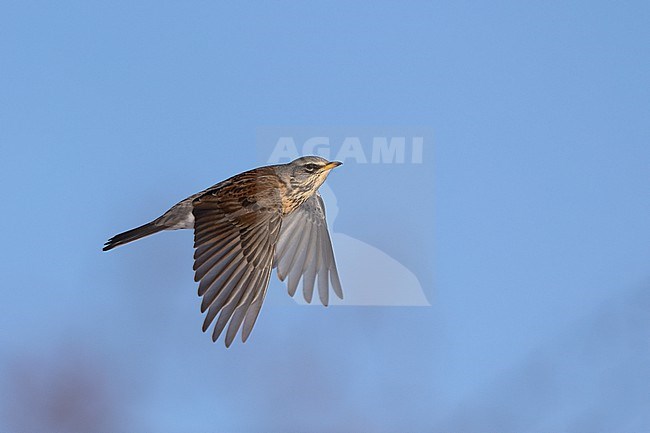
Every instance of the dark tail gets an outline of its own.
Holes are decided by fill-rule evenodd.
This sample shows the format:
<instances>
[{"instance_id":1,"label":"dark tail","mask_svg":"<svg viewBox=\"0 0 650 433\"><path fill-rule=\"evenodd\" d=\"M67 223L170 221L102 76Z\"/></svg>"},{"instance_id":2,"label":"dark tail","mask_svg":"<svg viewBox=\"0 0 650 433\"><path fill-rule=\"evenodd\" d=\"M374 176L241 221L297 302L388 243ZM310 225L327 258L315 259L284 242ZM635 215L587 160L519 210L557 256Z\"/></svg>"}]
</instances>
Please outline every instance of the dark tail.
<instances>
[{"instance_id":1,"label":"dark tail","mask_svg":"<svg viewBox=\"0 0 650 433\"><path fill-rule=\"evenodd\" d=\"M153 234L165 229L165 226L156 225L152 222L146 224L128 231L115 235L104 244L103 251L108 251L118 246L123 245L128 243Z\"/></svg>"}]
</instances>

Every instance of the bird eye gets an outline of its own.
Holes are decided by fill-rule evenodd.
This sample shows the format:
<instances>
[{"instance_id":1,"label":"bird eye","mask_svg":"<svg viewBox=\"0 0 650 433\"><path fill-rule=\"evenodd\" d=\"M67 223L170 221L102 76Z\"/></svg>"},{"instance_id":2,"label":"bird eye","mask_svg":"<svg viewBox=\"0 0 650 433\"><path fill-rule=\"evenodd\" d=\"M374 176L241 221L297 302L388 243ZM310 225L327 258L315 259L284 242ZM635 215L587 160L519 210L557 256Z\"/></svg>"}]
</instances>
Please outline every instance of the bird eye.
<instances>
[{"instance_id":1,"label":"bird eye","mask_svg":"<svg viewBox=\"0 0 650 433\"><path fill-rule=\"evenodd\" d=\"M311 164L306 164L304 167L306 171L310 172L314 172L318 167L316 164L309 163Z\"/></svg>"}]
</instances>

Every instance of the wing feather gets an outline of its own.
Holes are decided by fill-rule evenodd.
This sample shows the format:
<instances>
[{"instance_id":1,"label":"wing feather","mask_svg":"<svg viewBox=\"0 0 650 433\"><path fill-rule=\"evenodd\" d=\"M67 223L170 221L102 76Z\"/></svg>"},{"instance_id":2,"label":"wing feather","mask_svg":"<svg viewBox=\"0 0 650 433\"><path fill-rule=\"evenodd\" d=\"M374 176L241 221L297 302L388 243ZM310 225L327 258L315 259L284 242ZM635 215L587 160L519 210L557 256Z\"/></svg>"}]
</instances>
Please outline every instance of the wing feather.
<instances>
[{"instance_id":1,"label":"wing feather","mask_svg":"<svg viewBox=\"0 0 650 433\"><path fill-rule=\"evenodd\" d=\"M271 273L271 268L267 268L261 277L260 286L263 287L262 291L257 294L253 300L245 315L242 332L242 342L245 342L249 336L259 315L266 293Z\"/></svg>"},{"instance_id":2,"label":"wing feather","mask_svg":"<svg viewBox=\"0 0 650 433\"><path fill-rule=\"evenodd\" d=\"M226 347L230 346L243 323L242 340L247 339L261 307L266 291L282 220L279 206L263 206L258 203L280 203L280 200L264 200L254 193L261 187L256 177L245 178L228 194L223 194L222 190L208 191L194 200L193 205L195 236L195 251L194 258L195 280L199 282L198 294L202 296L201 311L206 313L202 328L204 332L215 322L211 338L216 341L228 325L225 337ZM277 188L268 188L267 194L278 194Z\"/></svg>"},{"instance_id":3,"label":"wing feather","mask_svg":"<svg viewBox=\"0 0 650 433\"><path fill-rule=\"evenodd\" d=\"M319 299L324 306L329 304L329 289L330 283L335 294L342 299L343 295L331 241L326 222L324 204L320 195L316 193L291 214L285 217L282 224L273 262L273 266L277 268L278 277L283 281L287 278L287 286L289 295L294 296L301 279L304 299L309 303L311 302L315 285L318 284Z\"/></svg>"},{"instance_id":4,"label":"wing feather","mask_svg":"<svg viewBox=\"0 0 650 433\"><path fill-rule=\"evenodd\" d=\"M286 228L283 220L283 227L278 245L281 243L281 249L276 250L276 257L275 262L277 263L278 275L279 278L282 282L287 277L290 270L292 261L301 242L302 237L305 231L304 228L304 219L294 218L295 224L291 225L290 228Z\"/></svg>"}]
</instances>

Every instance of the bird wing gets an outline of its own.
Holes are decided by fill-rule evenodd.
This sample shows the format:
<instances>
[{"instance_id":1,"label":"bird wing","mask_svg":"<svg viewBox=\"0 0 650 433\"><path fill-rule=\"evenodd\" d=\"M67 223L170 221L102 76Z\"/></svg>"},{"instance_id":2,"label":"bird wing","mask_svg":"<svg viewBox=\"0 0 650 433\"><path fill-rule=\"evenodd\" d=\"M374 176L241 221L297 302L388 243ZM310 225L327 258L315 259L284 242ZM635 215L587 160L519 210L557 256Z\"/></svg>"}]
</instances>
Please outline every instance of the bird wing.
<instances>
[{"instance_id":1,"label":"bird wing","mask_svg":"<svg viewBox=\"0 0 650 433\"><path fill-rule=\"evenodd\" d=\"M251 177L249 184L237 184L230 194L221 194L222 189L210 191L194 200L193 204L194 226L194 260L195 281L199 282L198 294L202 297L201 312L208 311L203 324L204 333L218 314L220 314L211 336L215 342L229 321L225 344L229 348L243 322L242 341L246 341L251 332L260 311L266 292L272 267L272 260L281 225L281 212L279 208L263 205L265 200L256 200L255 192L247 191L259 187L259 181Z\"/></svg>"},{"instance_id":2,"label":"bird wing","mask_svg":"<svg viewBox=\"0 0 650 433\"><path fill-rule=\"evenodd\" d=\"M326 221L324 204L320 194L316 193L306 201L296 210L283 218L282 224L274 258L274 265L277 269L278 276L282 282L288 277L287 283L289 295L294 297L300 278L303 282L303 295L306 302L311 303L316 277L318 281L318 293L322 304L327 306L329 302L328 282L331 282L332 288L335 294L342 299L343 295Z\"/></svg>"}]
</instances>

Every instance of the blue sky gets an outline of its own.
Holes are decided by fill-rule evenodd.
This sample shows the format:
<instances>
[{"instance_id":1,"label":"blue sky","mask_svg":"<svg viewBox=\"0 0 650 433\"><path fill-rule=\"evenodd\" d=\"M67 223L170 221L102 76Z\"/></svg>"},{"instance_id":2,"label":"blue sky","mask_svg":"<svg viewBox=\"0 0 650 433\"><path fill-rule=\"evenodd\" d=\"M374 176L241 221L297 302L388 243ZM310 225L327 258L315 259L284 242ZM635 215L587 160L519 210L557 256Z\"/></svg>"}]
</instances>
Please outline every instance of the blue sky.
<instances>
[{"instance_id":1,"label":"blue sky","mask_svg":"<svg viewBox=\"0 0 650 433\"><path fill-rule=\"evenodd\" d=\"M649 291L650 285L650 145L650 8L646 2L519 2L425 3L275 2L239 4L210 2L72 2L4 2L0 8L0 176L3 189L0 258L0 423L3 431L151 431L163 432L248 431L451 431L455 432L642 431L650 429L650 418L642 410L650 404ZM329 180L339 208L334 230L380 248L416 273L432 307L304 307L293 304L273 276L268 301L248 343L227 349L200 332L199 301L192 278L192 238L189 232L165 233L106 254L100 247L109 236L152 219L182 198L260 162L258 130L277 126L358 129L429 128L433 137L420 167L345 163Z\"/></svg>"}]
</instances>

